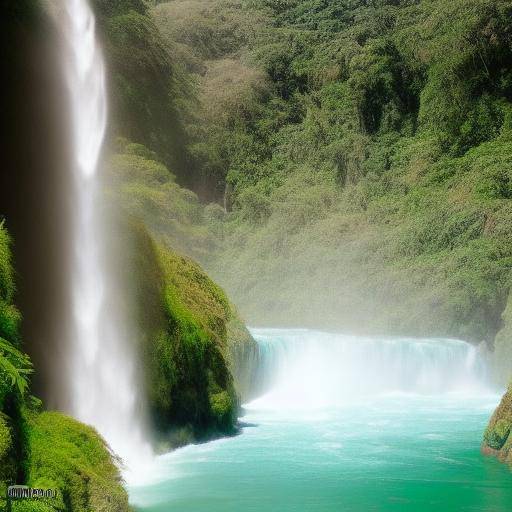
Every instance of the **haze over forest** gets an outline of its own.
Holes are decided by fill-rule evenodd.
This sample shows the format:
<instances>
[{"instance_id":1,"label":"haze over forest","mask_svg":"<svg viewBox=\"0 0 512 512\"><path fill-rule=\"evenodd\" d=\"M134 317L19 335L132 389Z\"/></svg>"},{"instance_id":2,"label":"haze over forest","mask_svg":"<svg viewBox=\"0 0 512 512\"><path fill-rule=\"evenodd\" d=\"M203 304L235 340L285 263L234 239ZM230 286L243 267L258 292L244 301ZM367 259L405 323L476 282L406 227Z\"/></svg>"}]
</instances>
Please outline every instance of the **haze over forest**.
<instances>
[{"instance_id":1,"label":"haze over forest","mask_svg":"<svg viewBox=\"0 0 512 512\"><path fill-rule=\"evenodd\" d=\"M131 195L131 206L148 219L157 234L200 261L226 289L250 325L300 325L382 333L451 336L493 345L495 334L507 327L506 310L510 280L510 54L509 1L336 2L322 1L252 2L177 0L147 8L143 3L121 2L109 10L98 2L113 75L112 96L118 107L116 135L146 146L146 150L121 142L112 167L127 180L125 191Z\"/></svg>"}]
</instances>

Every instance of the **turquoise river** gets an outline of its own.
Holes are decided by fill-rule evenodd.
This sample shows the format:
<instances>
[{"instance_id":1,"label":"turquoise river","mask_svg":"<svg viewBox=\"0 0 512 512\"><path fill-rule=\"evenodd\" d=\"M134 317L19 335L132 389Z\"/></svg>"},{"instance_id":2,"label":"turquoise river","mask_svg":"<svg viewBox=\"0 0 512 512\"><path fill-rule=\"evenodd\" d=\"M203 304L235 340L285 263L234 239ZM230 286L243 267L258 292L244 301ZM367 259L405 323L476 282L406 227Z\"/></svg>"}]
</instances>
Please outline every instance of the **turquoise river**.
<instances>
[{"instance_id":1,"label":"turquoise river","mask_svg":"<svg viewBox=\"0 0 512 512\"><path fill-rule=\"evenodd\" d=\"M252 331L260 346L265 394L245 406L241 435L186 447L157 458L154 470L138 483L130 485L130 498L136 512L368 512L372 511L507 512L512 510L512 472L496 461L479 454L482 433L493 409L499 401L499 391L488 383L484 356L476 348L458 340L431 340L353 337L305 330L270 330L256 329Z\"/></svg>"}]
</instances>

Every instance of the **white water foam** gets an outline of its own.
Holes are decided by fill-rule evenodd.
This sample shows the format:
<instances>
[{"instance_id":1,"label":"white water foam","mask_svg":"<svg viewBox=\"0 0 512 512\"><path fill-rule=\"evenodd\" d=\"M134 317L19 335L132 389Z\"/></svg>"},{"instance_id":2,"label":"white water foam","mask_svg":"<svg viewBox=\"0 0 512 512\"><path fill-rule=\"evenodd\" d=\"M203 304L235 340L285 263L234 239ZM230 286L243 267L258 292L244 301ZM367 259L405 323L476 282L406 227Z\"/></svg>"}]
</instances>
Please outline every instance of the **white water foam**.
<instances>
[{"instance_id":1,"label":"white water foam","mask_svg":"<svg viewBox=\"0 0 512 512\"><path fill-rule=\"evenodd\" d=\"M443 339L378 338L348 336L340 334L302 330L257 329L252 332L259 344L265 388L269 390L265 395L248 405L249 408L286 410L293 409L317 409L356 403L365 398L394 394L413 394L422 395L445 394L477 394L491 392L487 384L485 363L483 358L477 357L477 348L461 340Z\"/></svg>"}]
</instances>

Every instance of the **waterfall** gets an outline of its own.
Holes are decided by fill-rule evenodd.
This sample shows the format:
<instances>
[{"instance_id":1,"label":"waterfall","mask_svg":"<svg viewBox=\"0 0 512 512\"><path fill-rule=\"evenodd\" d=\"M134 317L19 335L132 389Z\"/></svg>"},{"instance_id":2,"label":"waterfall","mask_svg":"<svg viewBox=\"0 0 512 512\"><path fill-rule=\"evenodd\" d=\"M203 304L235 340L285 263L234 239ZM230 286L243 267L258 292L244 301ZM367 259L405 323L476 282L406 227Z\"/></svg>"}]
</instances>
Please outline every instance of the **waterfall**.
<instances>
[{"instance_id":1,"label":"waterfall","mask_svg":"<svg viewBox=\"0 0 512 512\"><path fill-rule=\"evenodd\" d=\"M106 245L108 235L105 231L106 220L101 205L100 157L107 124L107 101L105 67L103 55L95 34L95 18L87 0L66 0L57 8L58 23L61 28L65 47L64 58L65 79L69 92L73 163L71 171L73 175L73 190L70 195L72 203L71 262L70 274L71 328L63 342L67 351L67 383L69 398L69 412L79 420L94 426L129 467L139 465L139 461L147 456L149 449L145 441L143 415L135 361L135 349L134 330L119 304L126 300L121 283L115 282L114 273L109 272Z\"/></svg>"},{"instance_id":2,"label":"waterfall","mask_svg":"<svg viewBox=\"0 0 512 512\"><path fill-rule=\"evenodd\" d=\"M397 393L426 395L451 393L474 394L487 391L485 360L479 357L477 348L460 340L440 339L380 338L358 337L305 330L289 330L263 329L252 331L259 345L261 365L261 378L267 393L253 403L258 407L285 408L318 408L349 404L367 397Z\"/></svg>"}]
</instances>

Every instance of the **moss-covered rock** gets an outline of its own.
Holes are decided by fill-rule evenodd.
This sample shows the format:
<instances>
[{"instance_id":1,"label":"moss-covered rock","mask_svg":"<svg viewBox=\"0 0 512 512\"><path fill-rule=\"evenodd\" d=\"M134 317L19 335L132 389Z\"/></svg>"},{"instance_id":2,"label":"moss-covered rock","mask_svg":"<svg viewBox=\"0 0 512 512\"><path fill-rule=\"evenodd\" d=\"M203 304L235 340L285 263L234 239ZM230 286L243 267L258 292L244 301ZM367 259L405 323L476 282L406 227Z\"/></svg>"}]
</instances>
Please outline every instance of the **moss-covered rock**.
<instances>
[{"instance_id":1,"label":"moss-covered rock","mask_svg":"<svg viewBox=\"0 0 512 512\"><path fill-rule=\"evenodd\" d=\"M135 241L125 242L128 252L133 252L135 261L131 263L130 277L137 271L141 277L137 285L138 301L144 305L140 321L142 338L147 338L146 333L161 330L160 326L167 321L161 306L166 278L161 262L156 262L154 247L151 237L158 241L161 247L172 248L172 253L185 254L198 261L204 261L205 255L211 252L221 234L210 228L208 218L215 215L211 210L220 209L221 216L224 210L218 205L204 208L195 194L176 183L174 175L160 162L152 151L140 144L130 143L120 137L117 142L118 153L109 161L108 186L109 200L121 206L126 218L134 218L140 225L125 230L135 232ZM199 315L203 323L210 324L208 328L221 341L218 346L227 346L227 352L223 350L239 396L243 402L255 394L257 383L258 346L245 326L233 305L229 303L223 291L211 282L202 270L188 259L176 260L169 267L175 275L187 276L187 279L173 282L178 289L183 289L188 300L184 305L173 304L172 290L166 297L168 308L192 308L195 316ZM120 276L124 281L127 276ZM191 272L192 265L196 271Z\"/></svg>"},{"instance_id":2,"label":"moss-covered rock","mask_svg":"<svg viewBox=\"0 0 512 512\"><path fill-rule=\"evenodd\" d=\"M496 456L502 461L506 462L512 465L512 386L510 386L492 417L484 434L484 439L482 447L483 453Z\"/></svg>"},{"instance_id":3,"label":"moss-covered rock","mask_svg":"<svg viewBox=\"0 0 512 512\"><path fill-rule=\"evenodd\" d=\"M155 242L140 223L131 228L135 244L133 268L140 307L139 322L142 331L141 348L145 366L146 384L150 417L157 434L157 441L161 449L235 432L241 396L245 398L250 378L247 382L234 378L244 374L239 367L240 357L234 358L233 353L241 353L246 349L232 347L248 347L255 343L220 287L215 284L195 262Z\"/></svg>"},{"instance_id":4,"label":"moss-covered rock","mask_svg":"<svg viewBox=\"0 0 512 512\"><path fill-rule=\"evenodd\" d=\"M26 478L25 484L34 488L53 489L57 490L57 497L43 502L35 501L22 507L33 506L32 510L79 512L121 512L129 510L127 493L123 488L119 470L114 463L114 457L103 440L94 429L60 413L52 412L44 412L39 414L30 414L25 423L25 444L26 457L23 465ZM16 512L27 508L15 508Z\"/></svg>"}]
</instances>

